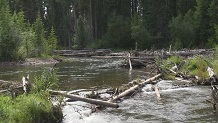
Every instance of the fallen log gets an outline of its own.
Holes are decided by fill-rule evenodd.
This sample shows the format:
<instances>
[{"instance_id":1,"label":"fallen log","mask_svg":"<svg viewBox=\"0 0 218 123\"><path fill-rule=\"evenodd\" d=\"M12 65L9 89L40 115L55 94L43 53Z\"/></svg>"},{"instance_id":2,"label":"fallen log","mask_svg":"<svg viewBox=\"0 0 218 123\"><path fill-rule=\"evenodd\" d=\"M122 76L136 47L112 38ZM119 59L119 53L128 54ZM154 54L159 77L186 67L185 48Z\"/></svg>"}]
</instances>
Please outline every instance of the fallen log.
<instances>
[{"instance_id":1,"label":"fallen log","mask_svg":"<svg viewBox=\"0 0 218 123\"><path fill-rule=\"evenodd\" d=\"M114 103L106 101L99 100L88 98L77 96L79 95L67 94L68 93L53 90L49 90L50 92L51 93L55 95L63 95L65 97L70 98L74 100L81 101L93 104L105 106L114 108L118 108L120 106L116 103Z\"/></svg>"},{"instance_id":2,"label":"fallen log","mask_svg":"<svg viewBox=\"0 0 218 123\"><path fill-rule=\"evenodd\" d=\"M191 80L187 80L179 77L175 77L175 80L181 81L186 83L189 84L193 82Z\"/></svg>"},{"instance_id":3,"label":"fallen log","mask_svg":"<svg viewBox=\"0 0 218 123\"><path fill-rule=\"evenodd\" d=\"M161 77L163 75L161 73L157 75L142 82L141 83L134 86L128 89L116 96L109 100L107 101L110 102L114 102L119 99L130 94L134 92L138 89L144 86L144 85L149 83Z\"/></svg>"}]
</instances>

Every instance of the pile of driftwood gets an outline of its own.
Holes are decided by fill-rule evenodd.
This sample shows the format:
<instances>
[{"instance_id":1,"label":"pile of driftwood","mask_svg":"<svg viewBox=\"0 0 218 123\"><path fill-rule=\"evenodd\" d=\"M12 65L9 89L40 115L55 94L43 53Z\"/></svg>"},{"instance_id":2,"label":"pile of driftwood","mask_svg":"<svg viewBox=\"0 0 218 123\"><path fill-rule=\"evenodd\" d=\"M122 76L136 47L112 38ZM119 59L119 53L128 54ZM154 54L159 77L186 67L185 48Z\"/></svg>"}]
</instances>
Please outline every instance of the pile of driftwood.
<instances>
[{"instance_id":1,"label":"pile of driftwood","mask_svg":"<svg viewBox=\"0 0 218 123\"><path fill-rule=\"evenodd\" d=\"M157 74L157 75L145 80L135 80L127 84L125 90L121 85L121 87L114 90L113 92L113 96L107 99L109 100L103 99L99 99L101 98L96 99L92 99L94 96L95 98L97 93L96 93L93 95L88 97L88 94L86 97L82 97L78 95L69 93L65 91L61 91L49 90L52 95L61 95L65 97L69 98L75 101L81 101L89 103L107 107L118 108L119 106L117 102L116 104L117 100L118 100L122 98L133 94L137 92L139 92L140 89L147 84L151 83L156 84L152 82L161 77L161 74ZM28 93L28 90L31 85L29 81L29 76L22 78L22 83L18 84L19 83L13 84L14 83L5 82L5 81L1 83L2 89L5 88L5 89L0 91L0 93L5 93L9 92L13 100L17 95L25 93ZM156 92L159 93L157 89ZM109 90L108 92L110 93ZM156 94L158 95L160 94ZM161 96L157 96L159 97Z\"/></svg>"},{"instance_id":2,"label":"pile of driftwood","mask_svg":"<svg viewBox=\"0 0 218 123\"><path fill-rule=\"evenodd\" d=\"M112 91L113 95L112 97L107 100L103 99L94 99L85 97L81 97L77 95L73 94L69 94L68 92L58 91L50 90L51 93L55 95L61 95L71 99L74 100L87 102L93 104L109 107L118 108L119 106L117 102L116 104L116 101L122 98L133 94L134 93L138 92L141 88L147 84L151 83L155 80L161 77L161 74L159 74L155 76L148 79L144 80L140 82L134 82L138 80L133 81L126 85L129 87L125 90L122 90L122 91L117 88L116 90Z\"/></svg>"},{"instance_id":3,"label":"pile of driftwood","mask_svg":"<svg viewBox=\"0 0 218 123\"><path fill-rule=\"evenodd\" d=\"M69 56L73 57L71 56L78 57L84 57L99 56L104 56L113 52L109 49L96 49L98 50L90 49L81 49L79 50L56 50L53 52L57 55L64 56Z\"/></svg>"}]
</instances>

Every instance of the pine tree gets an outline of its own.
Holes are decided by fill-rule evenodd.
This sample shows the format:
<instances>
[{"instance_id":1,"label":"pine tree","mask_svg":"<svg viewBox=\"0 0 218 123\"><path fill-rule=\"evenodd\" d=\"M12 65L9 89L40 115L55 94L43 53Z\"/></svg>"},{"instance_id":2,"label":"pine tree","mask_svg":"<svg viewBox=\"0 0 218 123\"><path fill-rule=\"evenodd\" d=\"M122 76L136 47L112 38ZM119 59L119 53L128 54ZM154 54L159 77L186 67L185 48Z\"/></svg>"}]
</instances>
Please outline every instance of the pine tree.
<instances>
[{"instance_id":1,"label":"pine tree","mask_svg":"<svg viewBox=\"0 0 218 123\"><path fill-rule=\"evenodd\" d=\"M16 27L16 26L13 21L12 16L10 13L9 7L7 1L5 0L1 0L0 3L0 37L0 60L16 60L18 58L17 53L18 48L20 41L20 35L19 31Z\"/></svg>"},{"instance_id":2,"label":"pine tree","mask_svg":"<svg viewBox=\"0 0 218 123\"><path fill-rule=\"evenodd\" d=\"M218 23L218 6L217 8L218 4L218 1L216 0L212 0L210 4L208 9L208 13L210 18L209 24L210 28L210 33L211 35L208 40L210 42L208 42L211 47L213 47L218 44L218 36L217 38L218 32L217 34L218 30L217 31L218 27L217 29Z\"/></svg>"},{"instance_id":3,"label":"pine tree","mask_svg":"<svg viewBox=\"0 0 218 123\"><path fill-rule=\"evenodd\" d=\"M49 55L53 55L53 52L56 48L57 50L57 38L55 34L54 28L52 26L48 39L48 44L49 44L48 48L50 51L49 50Z\"/></svg>"},{"instance_id":4,"label":"pine tree","mask_svg":"<svg viewBox=\"0 0 218 123\"><path fill-rule=\"evenodd\" d=\"M137 14L134 14L133 18L132 16L131 27L131 33L132 39L134 39L136 43L137 41L138 47L138 48L143 49L150 48L152 46L151 39L150 35L148 31L145 27L143 23L143 21L141 17Z\"/></svg>"},{"instance_id":5,"label":"pine tree","mask_svg":"<svg viewBox=\"0 0 218 123\"><path fill-rule=\"evenodd\" d=\"M196 43L194 43L198 46L201 46L204 47L206 43L207 45L208 40L211 35L210 32L210 28L209 24L210 20L208 13L209 1L205 0L196 0L197 4L195 13L194 14L195 20L196 36Z\"/></svg>"},{"instance_id":6,"label":"pine tree","mask_svg":"<svg viewBox=\"0 0 218 123\"><path fill-rule=\"evenodd\" d=\"M171 38L172 38L171 43L173 44L173 48L177 49L184 48L191 48L189 47L194 46L195 36L194 22L193 13L190 9L184 16L181 14L178 16L172 19L173 20L169 23Z\"/></svg>"},{"instance_id":7,"label":"pine tree","mask_svg":"<svg viewBox=\"0 0 218 123\"><path fill-rule=\"evenodd\" d=\"M35 40L36 40L35 42L35 46L37 49L36 48L37 52L37 56L41 56L43 52L44 48L43 50L43 46L45 49L47 46L47 41L46 43L44 28L42 20L39 13L38 14L37 18L34 24Z\"/></svg>"}]
</instances>

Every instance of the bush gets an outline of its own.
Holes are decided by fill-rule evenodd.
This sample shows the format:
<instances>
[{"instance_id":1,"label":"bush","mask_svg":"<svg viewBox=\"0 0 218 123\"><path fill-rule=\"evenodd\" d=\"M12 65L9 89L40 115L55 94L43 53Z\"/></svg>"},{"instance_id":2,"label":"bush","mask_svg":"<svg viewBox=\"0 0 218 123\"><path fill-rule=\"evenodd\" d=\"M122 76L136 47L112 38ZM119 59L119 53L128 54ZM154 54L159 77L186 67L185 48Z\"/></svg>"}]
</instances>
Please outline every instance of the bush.
<instances>
[{"instance_id":1,"label":"bush","mask_svg":"<svg viewBox=\"0 0 218 123\"><path fill-rule=\"evenodd\" d=\"M34 82L32 87L31 89L31 93L35 93L47 91L49 89L50 89L55 86L56 87L57 87L57 83L58 79L56 75L56 71L54 70L53 72L52 69L50 69L47 71L44 70L41 76L37 76L34 78Z\"/></svg>"}]
</instances>

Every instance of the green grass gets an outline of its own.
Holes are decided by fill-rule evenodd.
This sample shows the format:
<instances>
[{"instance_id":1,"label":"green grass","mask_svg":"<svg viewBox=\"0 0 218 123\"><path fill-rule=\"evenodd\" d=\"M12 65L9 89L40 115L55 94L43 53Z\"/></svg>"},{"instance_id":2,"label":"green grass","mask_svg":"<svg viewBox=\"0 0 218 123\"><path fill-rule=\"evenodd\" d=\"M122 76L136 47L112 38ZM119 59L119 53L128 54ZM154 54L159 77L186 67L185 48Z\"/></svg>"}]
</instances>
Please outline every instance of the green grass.
<instances>
[{"instance_id":1,"label":"green grass","mask_svg":"<svg viewBox=\"0 0 218 123\"><path fill-rule=\"evenodd\" d=\"M33 94L25 95L25 94L18 96L15 100L11 100L10 97L6 96L1 96L0 99L0 122L17 123L44 123L42 122L50 123L58 121L58 119L52 114L54 114L53 110L52 106L53 107L52 103L38 93L39 94Z\"/></svg>"},{"instance_id":2,"label":"green grass","mask_svg":"<svg viewBox=\"0 0 218 123\"><path fill-rule=\"evenodd\" d=\"M205 61L207 61L206 58L205 58L202 56L195 56L194 58L186 60L186 62L182 69L183 73L185 71L187 71L189 75L193 76L197 76L201 78L202 79L207 79L209 76L207 71L208 63Z\"/></svg>"},{"instance_id":3,"label":"green grass","mask_svg":"<svg viewBox=\"0 0 218 123\"><path fill-rule=\"evenodd\" d=\"M55 85L56 85L57 79L56 74L55 72L50 74L46 78L47 74L45 70L41 76L36 76L33 85L29 94L23 94L16 97L16 98L12 100L9 95L1 95L0 98L0 123L53 123L60 122L63 116L61 111L60 106L53 106L52 102L49 100L51 96L48 92L48 88L49 89Z\"/></svg>"},{"instance_id":4,"label":"green grass","mask_svg":"<svg viewBox=\"0 0 218 123\"><path fill-rule=\"evenodd\" d=\"M190 59L186 59L185 61L185 64L180 68L179 72L186 73L186 75L191 76L197 76L201 79L208 79L209 75L208 76L207 68L210 63L206 61L215 61L213 60L206 60L208 59L202 56L196 56ZM176 63L177 67L183 60L181 57L177 56L171 56L171 57L165 60L157 60L156 62L160 67L161 65L161 69L166 72L167 71L172 68ZM172 73L168 72L166 73L164 73L163 78L166 79L174 79L175 77ZM217 66L213 67L216 69L214 70L218 72L218 65L216 65L216 63L213 64Z\"/></svg>"}]
</instances>

